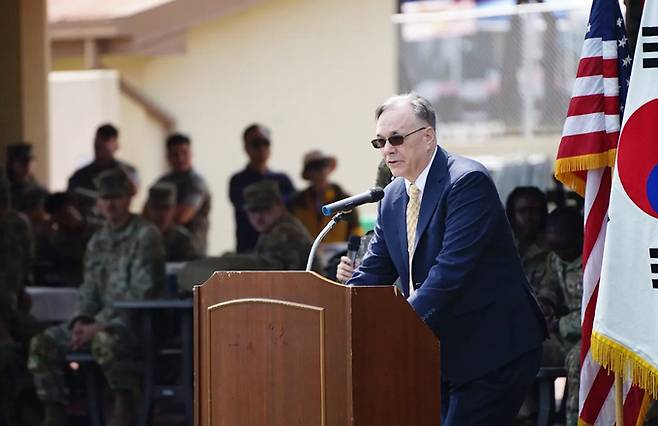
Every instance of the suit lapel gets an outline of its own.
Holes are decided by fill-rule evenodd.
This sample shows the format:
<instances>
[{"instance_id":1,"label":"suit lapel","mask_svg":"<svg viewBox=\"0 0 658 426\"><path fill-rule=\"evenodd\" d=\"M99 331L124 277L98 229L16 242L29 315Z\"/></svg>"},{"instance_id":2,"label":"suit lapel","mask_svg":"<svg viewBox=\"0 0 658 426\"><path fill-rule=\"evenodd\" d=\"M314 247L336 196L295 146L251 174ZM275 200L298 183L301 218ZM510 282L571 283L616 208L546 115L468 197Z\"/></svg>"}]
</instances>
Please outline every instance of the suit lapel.
<instances>
[{"instance_id":1,"label":"suit lapel","mask_svg":"<svg viewBox=\"0 0 658 426\"><path fill-rule=\"evenodd\" d=\"M436 208L442 191L439 190L441 182L445 177L447 172L447 160L445 152L441 148L437 147L437 151L432 165L430 168L423 193L418 222L417 226L415 246L417 246L421 236L425 231Z\"/></svg>"}]
</instances>

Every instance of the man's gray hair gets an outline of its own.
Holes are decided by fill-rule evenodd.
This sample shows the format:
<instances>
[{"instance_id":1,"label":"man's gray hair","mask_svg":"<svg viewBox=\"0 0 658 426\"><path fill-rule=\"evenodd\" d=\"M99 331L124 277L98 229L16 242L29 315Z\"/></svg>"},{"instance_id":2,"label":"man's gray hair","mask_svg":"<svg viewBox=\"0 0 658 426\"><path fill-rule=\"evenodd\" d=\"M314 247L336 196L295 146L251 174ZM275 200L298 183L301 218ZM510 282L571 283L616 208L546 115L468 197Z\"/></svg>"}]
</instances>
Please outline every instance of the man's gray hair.
<instances>
[{"instance_id":1,"label":"man's gray hair","mask_svg":"<svg viewBox=\"0 0 658 426\"><path fill-rule=\"evenodd\" d=\"M434 129L436 129L436 113L430 102L426 99L415 93L411 92L411 93L396 95L391 97L376 109L375 116L376 121L385 110L394 105L407 104L411 105L416 117L424 122Z\"/></svg>"}]
</instances>

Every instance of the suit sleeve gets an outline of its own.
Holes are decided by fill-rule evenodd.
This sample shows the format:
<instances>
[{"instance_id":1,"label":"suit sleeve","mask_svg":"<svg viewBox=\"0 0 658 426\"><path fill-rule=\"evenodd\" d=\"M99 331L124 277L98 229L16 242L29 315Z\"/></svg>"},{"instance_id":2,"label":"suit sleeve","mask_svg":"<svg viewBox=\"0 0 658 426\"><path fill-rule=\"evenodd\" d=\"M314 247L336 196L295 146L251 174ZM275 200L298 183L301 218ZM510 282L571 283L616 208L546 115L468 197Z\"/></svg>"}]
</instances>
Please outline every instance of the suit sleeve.
<instances>
[{"instance_id":1,"label":"suit sleeve","mask_svg":"<svg viewBox=\"0 0 658 426\"><path fill-rule=\"evenodd\" d=\"M382 214L382 202L378 206L377 220L374 231L374 235L371 240L367 251L360 266L356 270L352 278L348 280L347 285L392 285L398 277L398 274L391 259L381 226Z\"/></svg>"},{"instance_id":2,"label":"suit sleeve","mask_svg":"<svg viewBox=\"0 0 658 426\"><path fill-rule=\"evenodd\" d=\"M423 284L408 300L421 318L438 334L442 324L455 298L469 283L469 276L478 266L493 236L501 223L503 213L496 189L490 179L483 172L470 172L456 181L448 194L443 245Z\"/></svg>"}]
</instances>

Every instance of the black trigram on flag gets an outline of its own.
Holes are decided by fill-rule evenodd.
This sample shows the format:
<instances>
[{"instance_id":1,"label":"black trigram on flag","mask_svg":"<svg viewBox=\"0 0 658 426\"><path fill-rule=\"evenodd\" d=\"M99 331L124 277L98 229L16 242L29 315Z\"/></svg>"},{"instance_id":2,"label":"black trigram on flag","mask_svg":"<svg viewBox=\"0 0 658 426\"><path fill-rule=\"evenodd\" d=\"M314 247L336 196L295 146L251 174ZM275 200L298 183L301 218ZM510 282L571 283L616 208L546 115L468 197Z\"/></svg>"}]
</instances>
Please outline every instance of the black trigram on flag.
<instances>
[{"instance_id":1,"label":"black trigram on flag","mask_svg":"<svg viewBox=\"0 0 658 426\"><path fill-rule=\"evenodd\" d=\"M651 38L650 41L645 41L642 43L643 63L643 68L658 68L658 26L653 26L651 27L642 27L642 35L643 39L647 38ZM655 288L655 282L654 285Z\"/></svg>"},{"instance_id":2,"label":"black trigram on flag","mask_svg":"<svg viewBox=\"0 0 658 426\"><path fill-rule=\"evenodd\" d=\"M658 277L658 248L649 248L649 252L651 272L654 277ZM658 278L653 278L652 281L653 288L658 289Z\"/></svg>"}]
</instances>

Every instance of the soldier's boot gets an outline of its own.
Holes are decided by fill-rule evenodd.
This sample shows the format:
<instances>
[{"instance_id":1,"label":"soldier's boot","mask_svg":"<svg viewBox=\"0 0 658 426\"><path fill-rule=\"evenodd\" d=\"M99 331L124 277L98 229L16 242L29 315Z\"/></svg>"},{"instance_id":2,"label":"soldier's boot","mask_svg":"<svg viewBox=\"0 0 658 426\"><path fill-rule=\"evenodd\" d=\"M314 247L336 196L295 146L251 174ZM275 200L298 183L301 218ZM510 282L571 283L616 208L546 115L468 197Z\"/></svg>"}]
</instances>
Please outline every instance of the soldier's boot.
<instances>
[{"instance_id":1,"label":"soldier's boot","mask_svg":"<svg viewBox=\"0 0 658 426\"><path fill-rule=\"evenodd\" d=\"M57 402L46 401L44 404L44 419L41 426L67 426L68 424L67 410L65 405L61 403Z\"/></svg>"},{"instance_id":2,"label":"soldier's boot","mask_svg":"<svg viewBox=\"0 0 658 426\"><path fill-rule=\"evenodd\" d=\"M115 393L113 416L108 426L134 426L136 423L136 414L135 403L131 391L122 390Z\"/></svg>"}]
</instances>

